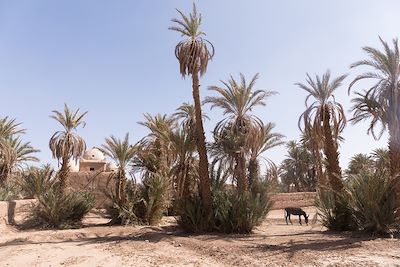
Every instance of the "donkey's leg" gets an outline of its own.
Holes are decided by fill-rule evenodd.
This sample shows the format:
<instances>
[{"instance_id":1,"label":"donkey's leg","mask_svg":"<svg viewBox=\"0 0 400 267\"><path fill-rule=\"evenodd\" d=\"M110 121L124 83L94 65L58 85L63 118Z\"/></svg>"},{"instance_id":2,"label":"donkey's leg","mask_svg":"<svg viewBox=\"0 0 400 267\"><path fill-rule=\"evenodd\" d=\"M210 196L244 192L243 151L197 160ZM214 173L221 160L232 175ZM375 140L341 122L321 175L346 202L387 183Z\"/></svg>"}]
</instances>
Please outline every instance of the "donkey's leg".
<instances>
[{"instance_id":1,"label":"donkey's leg","mask_svg":"<svg viewBox=\"0 0 400 267\"><path fill-rule=\"evenodd\" d=\"M300 214L299 216L299 221L300 225L302 225L301 216Z\"/></svg>"},{"instance_id":2,"label":"donkey's leg","mask_svg":"<svg viewBox=\"0 0 400 267\"><path fill-rule=\"evenodd\" d=\"M285 211L284 217L285 216L286 223L288 226L288 213Z\"/></svg>"},{"instance_id":3,"label":"donkey's leg","mask_svg":"<svg viewBox=\"0 0 400 267\"><path fill-rule=\"evenodd\" d=\"M291 220L290 213L288 213L289 222L292 224Z\"/></svg>"}]
</instances>

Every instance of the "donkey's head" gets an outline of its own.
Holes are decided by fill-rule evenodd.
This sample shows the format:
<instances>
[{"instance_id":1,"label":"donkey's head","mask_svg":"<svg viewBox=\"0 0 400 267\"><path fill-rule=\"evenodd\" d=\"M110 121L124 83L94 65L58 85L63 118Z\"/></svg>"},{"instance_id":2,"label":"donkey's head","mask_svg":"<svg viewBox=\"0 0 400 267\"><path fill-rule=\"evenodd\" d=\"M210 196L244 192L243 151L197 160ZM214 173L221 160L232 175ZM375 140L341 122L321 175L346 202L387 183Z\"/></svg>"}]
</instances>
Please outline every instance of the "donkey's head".
<instances>
[{"instance_id":1,"label":"donkey's head","mask_svg":"<svg viewBox=\"0 0 400 267\"><path fill-rule=\"evenodd\" d=\"M305 223L308 224L308 219L309 215L304 215L305 219Z\"/></svg>"}]
</instances>

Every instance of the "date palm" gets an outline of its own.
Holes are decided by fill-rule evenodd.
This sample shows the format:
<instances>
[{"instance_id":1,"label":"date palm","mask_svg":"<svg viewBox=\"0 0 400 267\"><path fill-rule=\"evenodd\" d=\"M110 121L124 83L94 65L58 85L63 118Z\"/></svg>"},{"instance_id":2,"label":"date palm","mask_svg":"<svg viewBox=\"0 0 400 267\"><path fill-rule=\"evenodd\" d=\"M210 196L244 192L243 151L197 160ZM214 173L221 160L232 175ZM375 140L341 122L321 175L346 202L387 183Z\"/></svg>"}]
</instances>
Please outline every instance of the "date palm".
<instances>
[{"instance_id":1,"label":"date palm","mask_svg":"<svg viewBox=\"0 0 400 267\"><path fill-rule=\"evenodd\" d=\"M373 150L371 154L373 159L375 163L375 167L379 170L390 170L390 159L389 150L385 148L378 148L374 150Z\"/></svg>"},{"instance_id":2,"label":"date palm","mask_svg":"<svg viewBox=\"0 0 400 267\"><path fill-rule=\"evenodd\" d=\"M391 47L384 41L380 38L381 43L383 47L383 51L370 47L364 47L363 49L370 58L358 61L349 66L352 68L363 66L372 68L372 71L364 73L356 77L351 83L349 87L349 92L358 81L366 79L372 79L376 81L374 85L363 93L357 93L358 97L353 100L355 104L353 107L353 122L356 123L370 118L371 120L369 131L374 134L374 138L378 139L387 128L389 132L390 173L393 178L400 173L400 56L398 42L397 38L393 40L393 47ZM373 129L379 124L382 126L380 135L376 136ZM396 191L398 196L397 205L400 206L400 183Z\"/></svg>"},{"instance_id":3,"label":"date palm","mask_svg":"<svg viewBox=\"0 0 400 267\"><path fill-rule=\"evenodd\" d=\"M321 185L326 185L327 183L323 168L323 161L322 150L324 146L324 142L323 138L319 138L311 124L308 128L302 129L302 132L301 141L304 145L312 154L312 155L314 162L315 171L317 176L318 182Z\"/></svg>"},{"instance_id":4,"label":"date palm","mask_svg":"<svg viewBox=\"0 0 400 267\"><path fill-rule=\"evenodd\" d=\"M10 165L13 159L13 151L9 143L9 139L13 137L14 135L21 134L25 133L25 129L20 128L21 123L17 123L15 119L10 118L7 116L0 119L0 168L5 169ZM5 175L0 175L0 184L5 183L7 178Z\"/></svg>"},{"instance_id":5,"label":"date palm","mask_svg":"<svg viewBox=\"0 0 400 267\"><path fill-rule=\"evenodd\" d=\"M5 140L9 150L8 160L0 164L0 177L2 177L2 181L6 182L10 176L14 171L21 171L26 167L27 162L32 161L39 161L33 154L39 152L39 150L35 149L31 146L29 142L23 143L19 137L11 137L6 139Z\"/></svg>"},{"instance_id":6,"label":"date palm","mask_svg":"<svg viewBox=\"0 0 400 267\"><path fill-rule=\"evenodd\" d=\"M351 158L346 173L349 175L354 175L359 174L363 172L369 171L369 172L373 171L373 168L374 164L373 160L370 156L366 154L358 153Z\"/></svg>"},{"instance_id":7,"label":"date palm","mask_svg":"<svg viewBox=\"0 0 400 267\"><path fill-rule=\"evenodd\" d=\"M62 191L65 188L69 172L69 168L68 164L71 159L76 160L83 155L86 149L86 144L83 138L76 133L77 128L82 125L84 128L85 124L84 118L87 112L81 113L79 109L75 110L71 110L65 103L63 112L55 110L51 112L54 114L50 116L62 125L63 129L54 133L49 142L49 146L52 153L53 158L56 158L61 166L60 170L58 173L58 178L60 182L60 187Z\"/></svg>"},{"instance_id":8,"label":"date palm","mask_svg":"<svg viewBox=\"0 0 400 267\"><path fill-rule=\"evenodd\" d=\"M343 189L343 183L341 177L341 169L339 165L339 157L337 139L347 123L342 105L336 101L333 94L336 89L340 87L347 75L342 75L336 78L332 78L329 70L321 77L317 75L314 80L307 74L306 84L300 83L295 84L308 93L305 101L306 109L299 118L299 122L303 121L304 130L313 127L316 137L324 139L324 153L326 157L327 164L326 168L330 185L335 192L341 192ZM310 103L308 102L311 97L314 98L314 102Z\"/></svg>"},{"instance_id":9,"label":"date palm","mask_svg":"<svg viewBox=\"0 0 400 267\"><path fill-rule=\"evenodd\" d=\"M251 186L253 182L259 178L259 172L260 166L259 159L263 153L270 149L284 144L284 140L281 140L285 137L281 134L273 132L275 124L271 123L256 125L251 131L247 140L250 152L249 162L248 166L249 178L249 185ZM271 161L267 159L268 163Z\"/></svg>"},{"instance_id":10,"label":"date palm","mask_svg":"<svg viewBox=\"0 0 400 267\"><path fill-rule=\"evenodd\" d=\"M180 19L171 19L177 25L169 28L169 29L180 33L185 39L179 42L175 48L175 55L179 62L180 68L180 73L183 77L188 76L192 76L192 90L195 108L196 128L196 136L197 148L199 155L199 172L202 203L207 214L211 214L212 208L212 200L208 167L208 162L201 107L199 84L199 76L204 75L207 69L208 63L212 58L214 54L214 47L208 40L204 39L205 33L199 29L202 21L201 15L197 11L195 4L193 4L193 9L189 16L178 10L177 10L181 17Z\"/></svg>"},{"instance_id":11,"label":"date palm","mask_svg":"<svg viewBox=\"0 0 400 267\"><path fill-rule=\"evenodd\" d=\"M228 132L232 135L235 135L238 142L235 149L236 153L235 159L236 163L235 170L237 181L238 191L243 192L247 190L246 167L245 155L249 151L246 145L246 139L252 127L256 124L262 124L260 119L251 113L256 106L266 106L265 99L274 94L274 92L263 90L254 90L254 87L259 75L257 74L247 83L244 75L240 73L240 82L237 82L232 75L228 81L221 81L224 87L214 86L210 86L208 89L215 92L219 95L211 97L206 97L204 103L211 103L211 109L215 107L221 108L226 118L219 122L213 132ZM225 129L229 127L229 131Z\"/></svg>"},{"instance_id":12,"label":"date palm","mask_svg":"<svg viewBox=\"0 0 400 267\"><path fill-rule=\"evenodd\" d=\"M105 139L105 143L99 149L115 163L118 168L116 172L111 175L115 178L115 195L118 205L124 205L126 198L125 190L126 192L126 185L127 169L134 157L136 152L136 147L129 142L129 135L128 132L122 140L114 136L109 137Z\"/></svg>"}]
</instances>

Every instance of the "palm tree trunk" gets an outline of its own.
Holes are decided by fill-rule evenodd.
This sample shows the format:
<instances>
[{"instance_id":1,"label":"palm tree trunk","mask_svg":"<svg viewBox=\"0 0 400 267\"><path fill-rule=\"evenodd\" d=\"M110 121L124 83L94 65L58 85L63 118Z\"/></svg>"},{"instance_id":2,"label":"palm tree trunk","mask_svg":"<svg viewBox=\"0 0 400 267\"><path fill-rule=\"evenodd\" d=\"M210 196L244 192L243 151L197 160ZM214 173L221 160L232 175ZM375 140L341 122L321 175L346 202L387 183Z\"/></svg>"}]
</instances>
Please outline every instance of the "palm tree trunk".
<instances>
[{"instance_id":1,"label":"palm tree trunk","mask_svg":"<svg viewBox=\"0 0 400 267\"><path fill-rule=\"evenodd\" d=\"M126 190L125 176L125 172L120 170L119 169L116 179L116 197L118 205L122 205L125 204L126 196L125 192Z\"/></svg>"},{"instance_id":2,"label":"palm tree trunk","mask_svg":"<svg viewBox=\"0 0 400 267\"><path fill-rule=\"evenodd\" d=\"M323 124L325 141L324 152L327 159L327 167L326 165L330 185L333 191L337 193L342 192L343 188L343 183L341 179L341 170L339 164L339 160L338 156L337 145L333 138L330 123L330 113L327 108L324 112L324 117Z\"/></svg>"},{"instance_id":3,"label":"palm tree trunk","mask_svg":"<svg viewBox=\"0 0 400 267\"><path fill-rule=\"evenodd\" d=\"M314 143L312 146L313 153L315 160L316 173L317 177L318 185L326 185L326 181L324 176L323 173L322 165L321 154L319 149Z\"/></svg>"},{"instance_id":4,"label":"palm tree trunk","mask_svg":"<svg viewBox=\"0 0 400 267\"><path fill-rule=\"evenodd\" d=\"M244 193L247 189L247 185L248 183L246 177L246 163L243 155L241 153L237 156L236 161L236 165L235 167L236 171L237 187L239 193Z\"/></svg>"},{"instance_id":5,"label":"palm tree trunk","mask_svg":"<svg viewBox=\"0 0 400 267\"><path fill-rule=\"evenodd\" d=\"M391 177L395 177L400 174L400 138L399 134L396 134L400 131L396 131L395 127L391 126L389 128L389 149L390 165L390 169ZM396 195L396 205L399 209L400 205L400 183L397 183L396 190L395 189Z\"/></svg>"},{"instance_id":6,"label":"palm tree trunk","mask_svg":"<svg viewBox=\"0 0 400 267\"><path fill-rule=\"evenodd\" d=\"M69 175L69 169L68 162L69 164L69 159L67 155L64 155L62 158L61 166L60 170L58 174L60 185L60 189L63 193L64 192L66 187L68 175Z\"/></svg>"},{"instance_id":7,"label":"palm tree trunk","mask_svg":"<svg viewBox=\"0 0 400 267\"><path fill-rule=\"evenodd\" d=\"M249 163L248 169L249 173L249 187L251 188L253 184L254 183L258 180L259 176L259 166L258 162L256 158L250 158Z\"/></svg>"},{"instance_id":8,"label":"palm tree trunk","mask_svg":"<svg viewBox=\"0 0 400 267\"><path fill-rule=\"evenodd\" d=\"M195 110L196 132L196 138L197 148L199 155L199 173L201 194L202 202L204 206L206 214L210 217L212 210L212 197L211 193L209 176L208 163L207 153L205 140L205 136L202 118L201 104L200 97L199 89L200 85L199 82L198 71L194 71L192 74L192 90L193 95Z\"/></svg>"}]
</instances>

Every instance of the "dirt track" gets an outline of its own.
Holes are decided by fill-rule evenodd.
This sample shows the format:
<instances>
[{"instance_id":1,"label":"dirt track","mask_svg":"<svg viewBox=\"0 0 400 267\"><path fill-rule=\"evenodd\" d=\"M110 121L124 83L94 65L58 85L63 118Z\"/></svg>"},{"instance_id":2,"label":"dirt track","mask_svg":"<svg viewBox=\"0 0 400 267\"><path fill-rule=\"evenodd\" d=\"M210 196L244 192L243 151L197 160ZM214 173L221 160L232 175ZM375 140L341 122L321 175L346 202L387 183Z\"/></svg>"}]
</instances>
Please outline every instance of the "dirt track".
<instances>
[{"instance_id":1,"label":"dirt track","mask_svg":"<svg viewBox=\"0 0 400 267\"><path fill-rule=\"evenodd\" d=\"M71 230L57 231L53 230L41 231L20 232L10 227L4 228L0 240L0 266L186 266L400 266L400 239L375 239L363 236L352 236L348 234L329 234L318 224L313 224L300 226L297 221L292 219L294 225L286 225L283 220L283 210L271 211L268 220L259 227L250 235L220 235L216 234L198 235L187 235L177 228L173 218L165 218L162 224L158 227L108 227L100 226ZM98 218L91 217L88 222L102 222Z\"/></svg>"}]
</instances>

